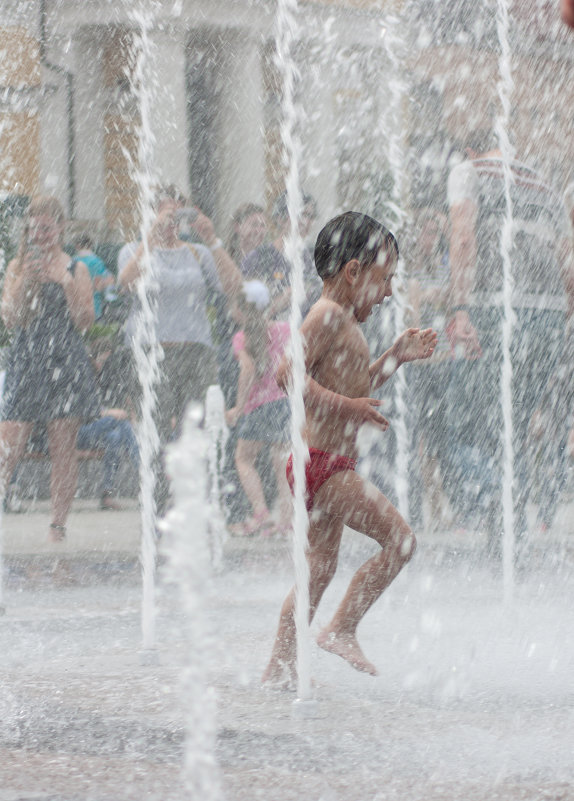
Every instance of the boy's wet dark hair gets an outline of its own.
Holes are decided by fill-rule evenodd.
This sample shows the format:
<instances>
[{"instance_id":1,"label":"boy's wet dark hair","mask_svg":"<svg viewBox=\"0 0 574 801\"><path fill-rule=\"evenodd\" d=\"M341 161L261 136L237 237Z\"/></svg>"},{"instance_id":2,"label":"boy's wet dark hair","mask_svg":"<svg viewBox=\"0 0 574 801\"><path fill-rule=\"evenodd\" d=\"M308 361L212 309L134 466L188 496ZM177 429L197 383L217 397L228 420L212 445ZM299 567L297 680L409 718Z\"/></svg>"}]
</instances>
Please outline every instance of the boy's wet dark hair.
<instances>
[{"instance_id":1,"label":"boy's wet dark hair","mask_svg":"<svg viewBox=\"0 0 574 801\"><path fill-rule=\"evenodd\" d=\"M319 233L316 242L314 253L315 266L320 277L324 279L332 277L338 273L346 263L356 258L362 266L375 262L381 249L393 253L398 261L399 254L398 244L393 234L380 222L365 214L349 211L330 220Z\"/></svg>"}]
</instances>

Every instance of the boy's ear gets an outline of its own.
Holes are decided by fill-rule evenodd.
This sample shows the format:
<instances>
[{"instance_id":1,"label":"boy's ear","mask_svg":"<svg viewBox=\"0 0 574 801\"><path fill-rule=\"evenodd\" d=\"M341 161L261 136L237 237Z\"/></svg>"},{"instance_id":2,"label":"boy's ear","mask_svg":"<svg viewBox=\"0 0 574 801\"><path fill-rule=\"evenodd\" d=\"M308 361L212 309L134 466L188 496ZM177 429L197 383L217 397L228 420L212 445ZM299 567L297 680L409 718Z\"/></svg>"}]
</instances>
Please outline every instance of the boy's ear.
<instances>
[{"instance_id":1,"label":"boy's ear","mask_svg":"<svg viewBox=\"0 0 574 801\"><path fill-rule=\"evenodd\" d=\"M358 259L352 259L343 266L343 271L347 282L353 284L356 280L360 272L360 263Z\"/></svg>"}]
</instances>

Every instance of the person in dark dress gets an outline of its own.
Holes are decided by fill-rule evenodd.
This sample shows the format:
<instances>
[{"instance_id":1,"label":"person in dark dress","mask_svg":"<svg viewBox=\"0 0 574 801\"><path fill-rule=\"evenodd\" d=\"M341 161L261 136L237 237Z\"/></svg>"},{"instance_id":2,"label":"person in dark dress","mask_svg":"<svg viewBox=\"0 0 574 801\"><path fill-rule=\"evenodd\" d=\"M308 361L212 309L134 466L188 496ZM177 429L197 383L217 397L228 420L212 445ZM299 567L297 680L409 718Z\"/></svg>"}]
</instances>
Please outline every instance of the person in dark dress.
<instances>
[{"instance_id":1,"label":"person in dark dress","mask_svg":"<svg viewBox=\"0 0 574 801\"><path fill-rule=\"evenodd\" d=\"M54 197L38 197L31 200L18 254L8 265L2 295L0 313L12 339L7 365L0 415L0 490L3 494L14 469L22 455L35 423L44 423L47 427L51 469L52 522L50 528L51 540L58 541L64 539L66 521L75 492L78 473L76 439L81 423L99 417L100 411L97 383L80 333L95 321L90 274L85 264L71 259L61 248L65 222L62 207Z\"/></svg>"}]
</instances>

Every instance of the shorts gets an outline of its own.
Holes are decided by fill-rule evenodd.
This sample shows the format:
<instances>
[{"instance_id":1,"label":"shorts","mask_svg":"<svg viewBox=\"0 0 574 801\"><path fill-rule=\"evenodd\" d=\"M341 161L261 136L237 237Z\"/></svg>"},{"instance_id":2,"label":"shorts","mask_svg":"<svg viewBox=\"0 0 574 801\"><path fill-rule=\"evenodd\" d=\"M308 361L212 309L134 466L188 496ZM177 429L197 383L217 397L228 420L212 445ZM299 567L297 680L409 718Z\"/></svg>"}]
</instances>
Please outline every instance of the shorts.
<instances>
[{"instance_id":1,"label":"shorts","mask_svg":"<svg viewBox=\"0 0 574 801\"><path fill-rule=\"evenodd\" d=\"M313 507L315 494L325 482L329 478L337 472L354 471L358 461L351 457L329 453L313 448L309 448L309 459L305 465L306 493L306 508L309 513ZM292 454L288 459L286 471L287 480L292 492L294 487L293 466L293 459Z\"/></svg>"},{"instance_id":2,"label":"shorts","mask_svg":"<svg viewBox=\"0 0 574 801\"><path fill-rule=\"evenodd\" d=\"M239 439L265 442L271 444L286 444L290 439L290 405L287 397L278 400L263 404L257 407L240 420L237 435Z\"/></svg>"}]
</instances>

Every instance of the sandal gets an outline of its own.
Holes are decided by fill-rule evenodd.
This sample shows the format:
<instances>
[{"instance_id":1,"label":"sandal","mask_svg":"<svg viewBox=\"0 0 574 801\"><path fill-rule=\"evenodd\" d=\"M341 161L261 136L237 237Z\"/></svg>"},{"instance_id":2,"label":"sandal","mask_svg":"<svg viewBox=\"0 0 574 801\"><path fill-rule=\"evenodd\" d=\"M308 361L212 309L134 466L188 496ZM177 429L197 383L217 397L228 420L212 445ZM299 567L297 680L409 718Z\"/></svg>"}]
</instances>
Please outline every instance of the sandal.
<instances>
[{"instance_id":1,"label":"sandal","mask_svg":"<svg viewBox=\"0 0 574 801\"><path fill-rule=\"evenodd\" d=\"M50 538L52 542L61 542L65 540L66 536L66 526L50 523Z\"/></svg>"}]
</instances>

